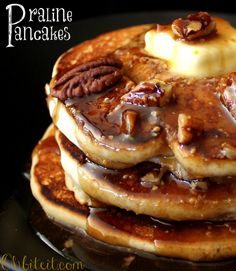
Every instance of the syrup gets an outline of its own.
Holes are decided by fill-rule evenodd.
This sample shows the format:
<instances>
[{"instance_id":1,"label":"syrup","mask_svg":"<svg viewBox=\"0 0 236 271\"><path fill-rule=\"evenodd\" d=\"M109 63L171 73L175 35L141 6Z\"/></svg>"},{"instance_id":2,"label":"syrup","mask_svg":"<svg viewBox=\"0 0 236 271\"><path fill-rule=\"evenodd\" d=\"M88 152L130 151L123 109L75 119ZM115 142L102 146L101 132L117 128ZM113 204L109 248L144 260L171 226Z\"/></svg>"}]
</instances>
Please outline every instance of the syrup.
<instances>
[{"instance_id":1,"label":"syrup","mask_svg":"<svg viewBox=\"0 0 236 271\"><path fill-rule=\"evenodd\" d=\"M34 202L29 217L29 223L41 240L51 247L60 255L73 262L82 262L84 266L90 270L95 271L101 270L106 271L114 270L115 271L146 271L168 270L205 271L221 271L223 267L230 271L234 271L236 266L235 260L229 260L220 262L206 263L195 263L187 261L157 256L152 254L117 246L113 246L99 241L88 235L83 231L74 231L49 220L48 218L38 203ZM93 228L91 224L95 216L99 216L105 218L103 211L97 212L93 209L87 222L92 227L88 230L91 232ZM153 225L158 221L160 227L172 229L172 223L165 223L151 218ZM219 229L223 226L219 225ZM129 231L133 231L132 227Z\"/></svg>"},{"instance_id":2,"label":"syrup","mask_svg":"<svg viewBox=\"0 0 236 271\"><path fill-rule=\"evenodd\" d=\"M201 244L208 241L231 242L235 239L236 227L236 221L223 222L195 221L194 222L188 221L177 222L171 221L164 221L148 216L140 215L110 206L102 208L89 208L80 204L76 201L72 192L67 190L65 186L64 173L60 163L60 155L57 150L52 150L55 146L51 135L51 139L47 139L39 144L37 149L39 157L38 162L35 166L34 173L38 183L41 187L41 191L42 195L52 202L64 207L77 215L80 222L84 221L83 228L86 229L86 233L78 227L70 229L66 226L55 224L47 218L38 204L32 207L30 218L30 223L42 240L52 247L60 254L73 261L80 260L84 262L86 266L92 270L148 270L157 270L157 266L160 270L175 268L187 270L199 270L204 270L203 267L207 270L221 270L222 266L227 266L228 270L235 268L235 260L227 261L216 263L193 263L186 261L156 256L156 255L135 249L127 248L123 246L130 246L129 241L137 239L142 244L141 249L144 244L152 245L158 254L161 243L168 248L168 244L193 245L199 242ZM46 177L50 172L50 178L47 183L44 183ZM100 239L106 242L98 241ZM115 234L111 233L115 230Z\"/></svg>"}]
</instances>

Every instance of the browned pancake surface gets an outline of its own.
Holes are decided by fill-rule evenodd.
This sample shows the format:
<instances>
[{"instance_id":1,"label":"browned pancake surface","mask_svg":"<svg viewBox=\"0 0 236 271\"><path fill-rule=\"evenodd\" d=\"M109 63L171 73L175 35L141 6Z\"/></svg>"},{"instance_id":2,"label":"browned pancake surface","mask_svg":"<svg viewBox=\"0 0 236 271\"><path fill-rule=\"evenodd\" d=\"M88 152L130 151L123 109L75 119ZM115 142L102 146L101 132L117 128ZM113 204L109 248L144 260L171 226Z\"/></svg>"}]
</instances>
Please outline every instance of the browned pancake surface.
<instances>
[{"instance_id":1,"label":"browned pancake surface","mask_svg":"<svg viewBox=\"0 0 236 271\"><path fill-rule=\"evenodd\" d=\"M207 159L220 160L224 161L226 158L222 151L222 146L225 142L236 148L236 126L235 121L230 113L221 102L217 88L220 79L228 75L212 78L204 78L200 79L184 78L171 73L168 68L168 66L164 61L150 57L144 50L144 43L143 34L147 31L148 26L131 28L102 35L75 48L71 52L64 54L57 64L59 72L52 82L56 80L69 69L78 64L110 54L123 62L123 71L125 76L121 82L106 92L98 95L93 95L71 100L65 101L67 108L84 132L97 139L100 143L116 149L124 147L131 148L149 142L162 140L163 132L170 147L176 148L175 142L178 142L178 117L180 113L192 117L193 121L199 122L194 138L189 143L184 145L180 144L181 151ZM155 107L133 105L132 102L126 103L121 101L122 95L130 91L130 81L135 84L156 78L162 80L173 85L173 99L161 108ZM136 134L131 137L127 137L122 131L122 114L127 110L133 110L139 112L139 119ZM161 133L157 136L153 135L152 130L156 125L162 128ZM158 111L158 117L152 118L152 111ZM159 154L160 150L156 152Z\"/></svg>"},{"instance_id":2,"label":"browned pancake surface","mask_svg":"<svg viewBox=\"0 0 236 271\"><path fill-rule=\"evenodd\" d=\"M175 220L200 220L211 219L215 220L220 219L222 220L235 219L236 207L236 192L235 177L229 178L225 177L219 178L207 178L191 180L178 179L174 174L163 168L158 164L151 162L143 162L131 168L117 170L104 168L92 162L85 156L81 150L72 143L60 132L57 138L61 149L69 158L68 163L77 164L78 175L74 176L73 173L67 172L67 174L72 174L73 182L78 183L87 194L96 199L102 202L120 207L128 210L132 210L137 213L147 214L156 217ZM65 171L68 165L64 165Z\"/></svg>"},{"instance_id":3,"label":"browned pancake surface","mask_svg":"<svg viewBox=\"0 0 236 271\"><path fill-rule=\"evenodd\" d=\"M61 166L60 159L60 151L53 135L48 137L42 141L40 141L34 151L33 155L37 155L38 159L37 163L34 167L34 175L40 188L40 194L46 199L56 205L62 206L72 211L77 212L83 215L88 215L88 208L84 205L79 204L78 201L75 200L73 192L69 191L65 185L64 176L64 172Z\"/></svg>"},{"instance_id":4,"label":"browned pancake surface","mask_svg":"<svg viewBox=\"0 0 236 271\"><path fill-rule=\"evenodd\" d=\"M81 220L85 220L88 214L87 224L82 223L89 234L105 242L112 244L136 248L161 255L183 258L193 260L213 260L236 256L236 222L221 223L199 222L194 223L188 222L179 224L177 223L162 222L147 216L135 215L129 212L120 210L116 208L92 209L88 210L87 206L82 206L73 198L73 194L66 189L63 171L60 165L60 155L54 137L50 136L39 143L33 154L33 166L31 172L31 186L33 193L40 202L43 208L47 210L48 216L63 224L68 225L68 221L63 219L63 217L72 217L70 220L70 226L77 227L81 224ZM52 205L53 209L48 208L48 205Z\"/></svg>"}]
</instances>

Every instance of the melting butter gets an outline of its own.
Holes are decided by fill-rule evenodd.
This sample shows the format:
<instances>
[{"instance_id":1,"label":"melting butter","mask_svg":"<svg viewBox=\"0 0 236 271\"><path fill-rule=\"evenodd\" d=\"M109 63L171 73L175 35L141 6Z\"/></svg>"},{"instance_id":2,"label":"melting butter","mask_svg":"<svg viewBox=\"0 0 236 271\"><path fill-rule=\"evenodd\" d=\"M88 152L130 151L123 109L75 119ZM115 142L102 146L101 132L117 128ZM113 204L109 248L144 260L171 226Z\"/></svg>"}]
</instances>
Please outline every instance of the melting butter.
<instances>
[{"instance_id":1,"label":"melting butter","mask_svg":"<svg viewBox=\"0 0 236 271\"><path fill-rule=\"evenodd\" d=\"M185 76L204 77L215 76L234 71L236 70L236 30L229 22L217 17L212 18L216 22L217 32L215 36L192 41L184 41L176 38L173 33L170 25L166 27L161 31L151 30L145 34L145 49L150 55L167 61L172 71L181 75Z\"/></svg>"}]
</instances>

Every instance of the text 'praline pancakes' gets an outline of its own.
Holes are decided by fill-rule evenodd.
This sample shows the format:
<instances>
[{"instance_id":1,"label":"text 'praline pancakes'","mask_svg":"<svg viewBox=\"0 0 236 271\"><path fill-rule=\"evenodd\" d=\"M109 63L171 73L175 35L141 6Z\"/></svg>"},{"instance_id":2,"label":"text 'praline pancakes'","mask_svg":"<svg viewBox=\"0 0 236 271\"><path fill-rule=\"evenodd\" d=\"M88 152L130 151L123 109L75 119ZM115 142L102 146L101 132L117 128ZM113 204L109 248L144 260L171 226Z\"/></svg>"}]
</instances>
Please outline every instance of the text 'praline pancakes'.
<instances>
[{"instance_id":1,"label":"text 'praline pancakes'","mask_svg":"<svg viewBox=\"0 0 236 271\"><path fill-rule=\"evenodd\" d=\"M93 93L98 93L103 91L109 88L118 82L122 78L122 74L121 70L122 64L119 60L113 58L107 57L106 58L102 58L82 64L74 68L63 75L54 85L51 91L52 96L56 97L63 101L69 98L81 97L85 95L89 95Z\"/></svg>"}]
</instances>

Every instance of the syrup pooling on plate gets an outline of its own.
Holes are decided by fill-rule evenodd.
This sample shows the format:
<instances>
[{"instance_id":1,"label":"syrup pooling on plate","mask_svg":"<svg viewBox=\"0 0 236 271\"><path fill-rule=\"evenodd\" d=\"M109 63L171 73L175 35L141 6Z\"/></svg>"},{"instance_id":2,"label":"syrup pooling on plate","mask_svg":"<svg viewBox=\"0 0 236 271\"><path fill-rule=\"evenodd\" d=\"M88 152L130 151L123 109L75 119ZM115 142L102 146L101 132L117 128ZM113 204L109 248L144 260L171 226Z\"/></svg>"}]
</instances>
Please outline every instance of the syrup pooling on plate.
<instances>
[{"instance_id":1,"label":"syrup pooling on plate","mask_svg":"<svg viewBox=\"0 0 236 271\"><path fill-rule=\"evenodd\" d=\"M217 247L221 244L225 246L228 254L219 255L219 251L212 252L212 257L218 256L218 258L231 256L234 250L229 247L236 237L236 229L235 222L226 221L222 222L182 222L173 222L158 219L143 215L137 215L132 212L128 212L115 207L108 206L104 208L89 208L78 203L74 197L72 192L66 188L65 183L64 172L60 163L60 155L59 151L55 149L55 143L51 138L45 143L41 142L36 149L33 159L34 166L31 172L34 176L31 180L31 185L35 191L34 186L39 188L38 192L36 196L50 218L74 230L78 227L83 229L90 235L100 240L114 245L118 245L129 248L131 243L133 248L139 248L142 250L163 255L169 255L166 249L166 244L172 243L175 257L183 257L183 248L185 253L184 258L198 260L202 259L202 254L195 254L194 259L189 253L189 246L193 246L198 249L206 239L210 246L211 252L213 247ZM181 254L179 254L179 245L182 247ZM82 165L87 164L82 161ZM174 240L179 242L172 242ZM133 244L132 241L136 240Z\"/></svg>"},{"instance_id":2,"label":"syrup pooling on plate","mask_svg":"<svg viewBox=\"0 0 236 271\"><path fill-rule=\"evenodd\" d=\"M53 136L43 140L38 146L37 150L39 157L35 170L35 173L38 178L38 182L43 186L43 195L50 200L68 208L74 212L83 214L83 219L87 219L87 226L86 231L93 236L100 231L106 232L110 228L132 234L142 239L154 242L158 240L166 241L191 242L196 242L200 240L212 240L217 236L223 240L229 238L234 237L236 232L236 223L234 222L177 222L164 221L147 216L141 215L137 215L132 212L128 212L114 207L100 208L89 208L77 202L70 191L69 192L65 186L64 173L60 165L60 156L59 151L55 149L55 138L53 141ZM45 177L50 171L51 173L47 184L45 181ZM97 227L101 221L102 225ZM54 168L53 172L50 167ZM113 238L109 241L112 242Z\"/></svg>"},{"instance_id":3,"label":"syrup pooling on plate","mask_svg":"<svg viewBox=\"0 0 236 271\"><path fill-rule=\"evenodd\" d=\"M72 261L82 261L86 267L96 271L100 266L104 270L136 270L143 270L156 271L156 268L163 268L166 270L172 268L181 268L187 270L202 270L203 266L207 268L208 271L215 270L222 270L222 266L229 268L234 267L235 262L228 261L215 263L195 263L179 260L174 261L164 257L160 257L135 250L131 251L121 247L114 246L98 241L90 236L80 231L76 232L66 228L62 225L53 223L47 216L38 204L34 203L31 210L30 215L29 222L38 236L42 237L42 241L47 244L53 245L55 249L67 259L69 258ZM127 260L130 260L130 264L128 264Z\"/></svg>"}]
</instances>

